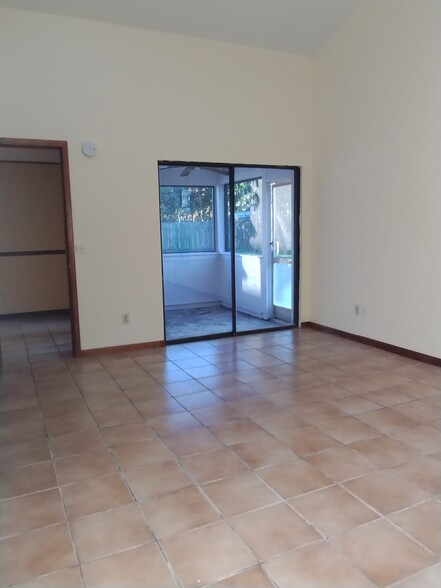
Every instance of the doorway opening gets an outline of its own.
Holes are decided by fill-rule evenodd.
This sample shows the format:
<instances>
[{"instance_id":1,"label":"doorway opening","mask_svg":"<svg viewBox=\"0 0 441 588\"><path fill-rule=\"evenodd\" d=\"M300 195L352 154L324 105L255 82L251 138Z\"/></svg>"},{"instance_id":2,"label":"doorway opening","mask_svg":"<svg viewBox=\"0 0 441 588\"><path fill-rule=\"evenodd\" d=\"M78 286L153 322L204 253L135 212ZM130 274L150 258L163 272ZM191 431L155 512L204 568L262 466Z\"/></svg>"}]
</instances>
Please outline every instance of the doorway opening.
<instances>
[{"instance_id":1,"label":"doorway opening","mask_svg":"<svg viewBox=\"0 0 441 588\"><path fill-rule=\"evenodd\" d=\"M56 354L63 356L78 356L80 352L80 340L69 172L67 141L8 139L0 138L0 314L4 356L9 340L18 340L29 357Z\"/></svg>"},{"instance_id":2,"label":"doorway opening","mask_svg":"<svg viewBox=\"0 0 441 588\"><path fill-rule=\"evenodd\" d=\"M161 161L159 165L159 175L165 334L166 342L180 342L205 338L295 327L298 323L300 167L261 166Z\"/></svg>"}]
</instances>

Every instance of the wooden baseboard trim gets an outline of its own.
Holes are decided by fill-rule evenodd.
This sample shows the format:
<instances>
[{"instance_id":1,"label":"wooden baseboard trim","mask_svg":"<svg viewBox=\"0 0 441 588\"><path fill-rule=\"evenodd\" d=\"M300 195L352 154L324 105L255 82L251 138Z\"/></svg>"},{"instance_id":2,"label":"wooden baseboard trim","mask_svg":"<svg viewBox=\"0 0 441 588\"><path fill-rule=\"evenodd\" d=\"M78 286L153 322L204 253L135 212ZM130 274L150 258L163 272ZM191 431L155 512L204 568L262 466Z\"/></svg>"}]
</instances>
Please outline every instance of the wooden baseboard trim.
<instances>
[{"instance_id":1,"label":"wooden baseboard trim","mask_svg":"<svg viewBox=\"0 0 441 588\"><path fill-rule=\"evenodd\" d=\"M383 342L362 336L350 333L309 321L307 321L302 323L302 327L308 327L323 332L340 336L351 340L360 343L412 359L440 367L441 367L441 358L439 358L421 353Z\"/></svg>"},{"instance_id":2,"label":"wooden baseboard trim","mask_svg":"<svg viewBox=\"0 0 441 588\"><path fill-rule=\"evenodd\" d=\"M148 350L161 348L165 346L165 340L156 341L109 347L97 348L91 349L81 350L80 357L88 357L107 354L128 353L136 351Z\"/></svg>"}]
</instances>

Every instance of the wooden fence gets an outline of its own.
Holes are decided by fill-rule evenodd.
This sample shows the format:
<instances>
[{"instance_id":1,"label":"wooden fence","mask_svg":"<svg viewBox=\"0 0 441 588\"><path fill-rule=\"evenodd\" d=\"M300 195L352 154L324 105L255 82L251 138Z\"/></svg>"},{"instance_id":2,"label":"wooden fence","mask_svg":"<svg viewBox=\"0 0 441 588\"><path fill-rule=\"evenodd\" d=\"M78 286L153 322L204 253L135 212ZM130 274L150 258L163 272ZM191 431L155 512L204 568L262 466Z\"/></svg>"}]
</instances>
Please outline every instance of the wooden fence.
<instances>
[{"instance_id":1,"label":"wooden fence","mask_svg":"<svg viewBox=\"0 0 441 588\"><path fill-rule=\"evenodd\" d=\"M195 252L200 251L214 251L215 247L214 234L214 221L193 221L171 222L162 222L161 226L162 230L162 241L163 253Z\"/></svg>"}]
</instances>

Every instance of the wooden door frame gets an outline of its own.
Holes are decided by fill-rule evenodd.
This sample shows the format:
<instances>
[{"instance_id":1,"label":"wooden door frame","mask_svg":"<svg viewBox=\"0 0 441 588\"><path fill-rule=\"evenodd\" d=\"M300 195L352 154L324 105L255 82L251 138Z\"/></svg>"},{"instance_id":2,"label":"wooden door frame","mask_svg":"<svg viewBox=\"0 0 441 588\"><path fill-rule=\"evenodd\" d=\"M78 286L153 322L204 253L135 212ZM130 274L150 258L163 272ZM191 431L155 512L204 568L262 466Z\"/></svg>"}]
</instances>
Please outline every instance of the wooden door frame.
<instances>
[{"instance_id":1,"label":"wooden door frame","mask_svg":"<svg viewBox=\"0 0 441 588\"><path fill-rule=\"evenodd\" d=\"M77 357L81 355L81 350L77 287L74 240L70 180L68 153L68 141L26 139L4 138L0 138L0 147L13 147L39 149L56 149L59 151L63 182L64 210L64 218L66 237L68 276L72 347L73 356Z\"/></svg>"}]
</instances>

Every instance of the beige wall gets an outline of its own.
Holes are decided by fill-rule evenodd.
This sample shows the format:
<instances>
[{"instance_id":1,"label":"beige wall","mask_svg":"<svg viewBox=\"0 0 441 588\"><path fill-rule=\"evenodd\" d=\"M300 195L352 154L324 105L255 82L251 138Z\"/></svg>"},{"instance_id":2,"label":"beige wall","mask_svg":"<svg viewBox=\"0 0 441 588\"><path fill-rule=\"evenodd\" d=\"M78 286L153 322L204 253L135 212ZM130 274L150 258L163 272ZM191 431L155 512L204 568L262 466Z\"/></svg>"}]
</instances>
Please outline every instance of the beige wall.
<instances>
[{"instance_id":1,"label":"beige wall","mask_svg":"<svg viewBox=\"0 0 441 588\"><path fill-rule=\"evenodd\" d=\"M61 166L52 164L18 163L0 162L0 252L14 252L65 249L65 239ZM24 256L0 257L0 314L5 314L69 308L66 255L45 255L43 256Z\"/></svg>"},{"instance_id":2,"label":"beige wall","mask_svg":"<svg viewBox=\"0 0 441 588\"><path fill-rule=\"evenodd\" d=\"M158 198L157 159L164 159L302 166L302 236L301 317L440 357L441 291L441 168L438 161L441 150L441 66L440 3L436 0L366 0L347 20L339 32L315 59L73 19L0 9L0 78L7 81L0 93L0 136L67 140L69 144L75 239L86 251L76 257L82 348L88 348L158 340L163 338ZM92 139L99 149L95 159L86 159L81 153L81 143ZM366 317L354 317L354 304L364 305ZM130 326L120 324L123 311L131 314Z\"/></svg>"},{"instance_id":3,"label":"beige wall","mask_svg":"<svg viewBox=\"0 0 441 588\"><path fill-rule=\"evenodd\" d=\"M0 258L0 282L3 296L0 302L0 314L5 315L15 313L55 310L69 308L68 282L66 256L60 255L9 257Z\"/></svg>"},{"instance_id":4,"label":"beige wall","mask_svg":"<svg viewBox=\"0 0 441 588\"><path fill-rule=\"evenodd\" d=\"M0 9L0 78L7 81L0 93L0 112L7 113L0 124L0 136L68 140L75 243L85 247L85 253L76 255L81 343L83 349L159 340L163 339L163 326L157 161L161 159L302 166L302 320L309 319L309 227L311 135L311 59L279 53L75 19ZM88 160L81 152L81 145L86 139L97 143L97 156ZM121 313L130 313L130 325L122 325Z\"/></svg>"},{"instance_id":5,"label":"beige wall","mask_svg":"<svg viewBox=\"0 0 441 588\"><path fill-rule=\"evenodd\" d=\"M436 0L363 2L316 59L314 75L314 148L313 273L311 318L320 323L441 358L441 3ZM365 317L354 317L354 304L365 306Z\"/></svg>"}]
</instances>

